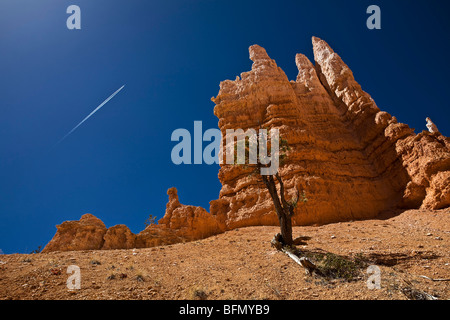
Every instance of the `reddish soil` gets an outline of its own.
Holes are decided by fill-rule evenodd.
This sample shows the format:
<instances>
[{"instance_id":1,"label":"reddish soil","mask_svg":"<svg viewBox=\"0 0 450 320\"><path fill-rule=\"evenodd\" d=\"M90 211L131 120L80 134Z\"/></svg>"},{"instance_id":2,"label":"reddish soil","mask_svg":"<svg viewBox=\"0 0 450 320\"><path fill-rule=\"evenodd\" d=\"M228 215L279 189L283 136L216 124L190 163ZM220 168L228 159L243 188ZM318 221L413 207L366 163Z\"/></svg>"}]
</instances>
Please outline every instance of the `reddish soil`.
<instances>
[{"instance_id":1,"label":"reddish soil","mask_svg":"<svg viewBox=\"0 0 450 320\"><path fill-rule=\"evenodd\" d=\"M319 226L294 227L294 236L308 236L312 238L297 248L317 263L319 254L334 254L344 261L363 261L350 280L315 274L307 275L303 269L286 255L271 247L270 241L279 228L264 226L241 228L198 241L144 249L63 252L0 255L0 299L239 299L411 299L407 292L425 292L440 299L450 299L450 281L434 281L450 279L450 209L435 211L411 210L400 213L387 213L376 219L362 221L344 222ZM69 265L78 265L81 271L81 290L68 290L66 283L68 278L67 269ZM373 264L380 268L381 289L369 289L367 285L367 266Z\"/></svg>"}]
</instances>

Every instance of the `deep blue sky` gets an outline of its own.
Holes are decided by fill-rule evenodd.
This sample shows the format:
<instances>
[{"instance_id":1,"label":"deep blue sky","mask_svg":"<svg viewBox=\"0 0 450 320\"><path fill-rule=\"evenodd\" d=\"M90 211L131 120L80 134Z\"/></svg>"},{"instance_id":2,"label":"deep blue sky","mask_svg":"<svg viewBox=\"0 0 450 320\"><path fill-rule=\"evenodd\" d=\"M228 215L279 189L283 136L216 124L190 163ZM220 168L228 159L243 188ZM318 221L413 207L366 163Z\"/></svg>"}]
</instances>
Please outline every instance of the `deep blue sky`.
<instances>
[{"instance_id":1,"label":"deep blue sky","mask_svg":"<svg viewBox=\"0 0 450 320\"><path fill-rule=\"evenodd\" d=\"M425 130L425 117L430 116L444 135L450 135L448 92L450 15L447 1L262 1L234 1L54 0L0 0L0 249L5 253L28 252L46 244L55 234L55 225L67 220L78 220L83 213L91 213L103 220L107 227L123 223L136 233L142 230L149 214L163 217L169 187L176 186L182 203L202 206L209 210L209 201L219 198L218 165L177 166L171 163L170 152L175 143L170 141L171 132L178 128L193 129L193 120L202 120L204 129L218 127L210 97L217 95L220 81L230 79L251 68L247 47L253 44L261 44L292 80L296 77L295 54L301 52L313 60L311 37L317 36L327 41L349 66L363 89L372 95L378 106L419 131ZM127 85L120 93L58 146L52 146L105 99L123 84ZM382 15L382 30L366 29L366 8L371 4L380 5ZM66 8L72 4L81 6L82 30L68 30Z\"/></svg>"}]
</instances>

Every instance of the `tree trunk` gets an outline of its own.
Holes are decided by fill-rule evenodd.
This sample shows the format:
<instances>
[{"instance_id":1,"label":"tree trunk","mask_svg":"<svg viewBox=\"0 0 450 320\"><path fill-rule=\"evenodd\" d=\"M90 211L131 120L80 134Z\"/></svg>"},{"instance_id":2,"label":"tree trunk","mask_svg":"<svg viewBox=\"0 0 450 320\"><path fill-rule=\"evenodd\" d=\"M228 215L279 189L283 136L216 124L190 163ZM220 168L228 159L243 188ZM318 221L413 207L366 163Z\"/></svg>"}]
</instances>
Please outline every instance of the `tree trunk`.
<instances>
[{"instance_id":1,"label":"tree trunk","mask_svg":"<svg viewBox=\"0 0 450 320\"><path fill-rule=\"evenodd\" d=\"M277 216L279 216L279 220L281 231L281 233L284 244L288 245L292 245L293 243L292 228L292 221L291 216L287 215L284 211L282 213Z\"/></svg>"},{"instance_id":2,"label":"tree trunk","mask_svg":"<svg viewBox=\"0 0 450 320\"><path fill-rule=\"evenodd\" d=\"M292 228L292 221L291 216L289 213L289 207L286 207L287 204L286 201L281 201L278 195L275 182L273 176L262 176L264 182L272 198L275 207L279 222L281 231L282 240L285 245L293 245ZM281 178L277 177L280 183L281 191L284 192L284 188ZM284 199L284 194L281 198Z\"/></svg>"}]
</instances>

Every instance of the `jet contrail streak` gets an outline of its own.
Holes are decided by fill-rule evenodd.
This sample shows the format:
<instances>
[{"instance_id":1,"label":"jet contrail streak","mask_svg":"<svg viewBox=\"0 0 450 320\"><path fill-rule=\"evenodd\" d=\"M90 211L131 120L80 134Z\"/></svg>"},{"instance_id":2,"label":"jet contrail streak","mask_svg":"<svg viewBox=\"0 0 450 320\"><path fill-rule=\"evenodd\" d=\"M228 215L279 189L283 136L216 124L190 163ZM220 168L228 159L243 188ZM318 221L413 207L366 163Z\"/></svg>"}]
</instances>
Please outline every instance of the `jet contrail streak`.
<instances>
[{"instance_id":1,"label":"jet contrail streak","mask_svg":"<svg viewBox=\"0 0 450 320\"><path fill-rule=\"evenodd\" d=\"M96 108L87 116L77 125L61 139L57 142L55 146L59 144L60 143L72 133L83 123L89 118L102 107L114 97L117 93L123 89L125 85L124 85L121 87L111 95L103 102Z\"/></svg>"}]
</instances>

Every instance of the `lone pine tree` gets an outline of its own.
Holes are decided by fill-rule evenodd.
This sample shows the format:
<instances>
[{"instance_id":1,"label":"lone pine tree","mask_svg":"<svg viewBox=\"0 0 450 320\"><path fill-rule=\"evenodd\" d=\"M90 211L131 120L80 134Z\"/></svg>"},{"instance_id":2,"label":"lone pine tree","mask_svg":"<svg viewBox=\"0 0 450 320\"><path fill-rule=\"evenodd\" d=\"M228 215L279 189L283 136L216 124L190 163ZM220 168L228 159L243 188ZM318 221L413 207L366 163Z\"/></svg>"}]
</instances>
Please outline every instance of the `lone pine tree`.
<instances>
[{"instance_id":1,"label":"lone pine tree","mask_svg":"<svg viewBox=\"0 0 450 320\"><path fill-rule=\"evenodd\" d=\"M251 173L259 177L270 194L278 219L281 231L279 241L284 245L293 245L292 224L292 218L294 214L294 210L297 206L299 201L306 202L307 200L304 190L301 194L295 186L296 196L289 200L286 200L284 183L278 167L275 171L270 174L263 174L261 169L269 167L268 161L262 161L261 154L265 152L270 153L270 157L272 161L277 157L278 164L283 164L287 158L287 153L290 149L287 140L274 137L271 133L271 141L268 141L267 129L260 129L259 134L248 134L238 137L238 141L234 146L234 161L235 165L242 165L248 168L252 168ZM245 154L245 161L239 158L239 145L244 146ZM255 152L256 149L260 157L251 157L251 152ZM278 148L271 148L273 144L277 144ZM279 186L279 192L277 188L277 182ZM253 162L248 160L253 158ZM252 132L256 132L254 129Z\"/></svg>"}]
</instances>

